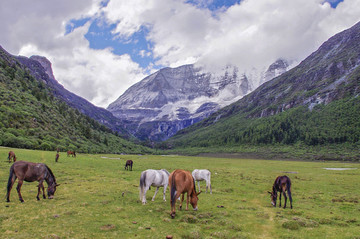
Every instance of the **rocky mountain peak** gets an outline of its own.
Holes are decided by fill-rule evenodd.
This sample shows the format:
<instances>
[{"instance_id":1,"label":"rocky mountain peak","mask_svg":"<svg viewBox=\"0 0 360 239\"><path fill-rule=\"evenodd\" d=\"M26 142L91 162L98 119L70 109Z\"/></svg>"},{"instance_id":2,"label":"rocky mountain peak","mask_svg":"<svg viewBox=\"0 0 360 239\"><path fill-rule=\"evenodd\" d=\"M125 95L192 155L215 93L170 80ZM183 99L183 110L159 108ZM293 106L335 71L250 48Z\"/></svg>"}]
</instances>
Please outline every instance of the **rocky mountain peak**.
<instances>
[{"instance_id":1,"label":"rocky mountain peak","mask_svg":"<svg viewBox=\"0 0 360 239\"><path fill-rule=\"evenodd\" d=\"M50 79L55 80L52 69L52 65L50 61L45 57L41 56L34 55L30 57L30 59L34 60L40 63L41 65L44 69L46 73Z\"/></svg>"}]
</instances>

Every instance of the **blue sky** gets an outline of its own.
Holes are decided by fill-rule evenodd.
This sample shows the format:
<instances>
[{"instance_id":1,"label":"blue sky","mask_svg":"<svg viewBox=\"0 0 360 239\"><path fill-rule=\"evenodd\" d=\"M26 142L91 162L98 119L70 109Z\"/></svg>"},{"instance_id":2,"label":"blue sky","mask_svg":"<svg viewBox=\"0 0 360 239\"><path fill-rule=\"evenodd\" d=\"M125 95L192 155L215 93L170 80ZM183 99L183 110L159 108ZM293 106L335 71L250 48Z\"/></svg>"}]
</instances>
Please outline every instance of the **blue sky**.
<instances>
[{"instance_id":1,"label":"blue sky","mask_svg":"<svg viewBox=\"0 0 360 239\"><path fill-rule=\"evenodd\" d=\"M284 58L296 63L302 60L314 51L328 38L360 21L360 0L271 0L104 0L64 0L60 1L50 0L39 0L35 2L26 0L0 1L0 45L12 54L28 56L35 55L46 56L51 62L55 78L66 88L90 101L97 106L106 107L115 100L131 86L162 67L175 67L186 64L197 64L207 71L219 75L226 65L236 66L244 74L249 74L255 69L261 71L279 58Z\"/></svg>"}]
</instances>

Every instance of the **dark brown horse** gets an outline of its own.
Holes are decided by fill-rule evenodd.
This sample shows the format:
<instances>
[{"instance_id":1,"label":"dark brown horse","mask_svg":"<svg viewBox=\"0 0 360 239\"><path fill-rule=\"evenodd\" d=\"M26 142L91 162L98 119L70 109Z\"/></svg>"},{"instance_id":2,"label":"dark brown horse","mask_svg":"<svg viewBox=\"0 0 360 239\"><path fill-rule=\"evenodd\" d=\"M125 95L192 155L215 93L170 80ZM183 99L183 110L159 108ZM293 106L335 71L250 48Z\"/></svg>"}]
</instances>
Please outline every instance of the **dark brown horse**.
<instances>
[{"instance_id":1,"label":"dark brown horse","mask_svg":"<svg viewBox=\"0 0 360 239\"><path fill-rule=\"evenodd\" d=\"M72 157L76 157L76 155L75 151L69 151L71 150L67 151L67 155L69 158L69 155L72 155Z\"/></svg>"},{"instance_id":2,"label":"dark brown horse","mask_svg":"<svg viewBox=\"0 0 360 239\"><path fill-rule=\"evenodd\" d=\"M57 153L55 158L55 162L58 162L59 157L59 153Z\"/></svg>"},{"instance_id":3,"label":"dark brown horse","mask_svg":"<svg viewBox=\"0 0 360 239\"><path fill-rule=\"evenodd\" d=\"M130 171L132 171L133 161L131 160L127 160L125 166L125 170L129 170L130 167Z\"/></svg>"},{"instance_id":4,"label":"dark brown horse","mask_svg":"<svg viewBox=\"0 0 360 239\"><path fill-rule=\"evenodd\" d=\"M271 202L274 207L276 207L277 197L278 192L280 192L279 205L280 208L281 206L281 195L282 193L285 198L285 202L284 207L285 210L287 201L286 192L288 194L291 207L292 210L292 205L291 186L291 181L289 177L285 176L278 176L275 181L273 185L272 192L268 192L270 195L271 193Z\"/></svg>"},{"instance_id":5,"label":"dark brown horse","mask_svg":"<svg viewBox=\"0 0 360 239\"><path fill-rule=\"evenodd\" d=\"M8 161L10 164L12 159L14 163L15 161L16 163L16 157L14 152L12 151L10 151L8 155Z\"/></svg>"},{"instance_id":6,"label":"dark brown horse","mask_svg":"<svg viewBox=\"0 0 360 239\"><path fill-rule=\"evenodd\" d=\"M176 212L176 203L177 197L178 199L181 194L181 197L179 209L181 210L182 208L182 203L184 199L184 194L187 193L186 210L188 210L189 204L189 200L194 210L198 210L197 204L198 200L198 195L202 192L196 193L195 182L192 176L191 172L179 169L177 169L171 173L169 177L170 193L170 198L171 212L170 216L174 219Z\"/></svg>"},{"instance_id":7,"label":"dark brown horse","mask_svg":"<svg viewBox=\"0 0 360 239\"><path fill-rule=\"evenodd\" d=\"M10 202L10 192L14 183L17 177L18 179L17 191L19 196L19 201L24 202L20 191L23 181L30 182L39 181L38 189L37 200L40 200L39 196L41 188L43 192L43 198L46 198L44 190L43 181L45 180L48 185L47 193L49 199L52 199L55 193L57 185L58 186L60 185L56 183L55 177L50 168L46 165L42 163L35 163L23 161L17 161L12 165L10 169L10 173L7 186L7 202Z\"/></svg>"}]
</instances>

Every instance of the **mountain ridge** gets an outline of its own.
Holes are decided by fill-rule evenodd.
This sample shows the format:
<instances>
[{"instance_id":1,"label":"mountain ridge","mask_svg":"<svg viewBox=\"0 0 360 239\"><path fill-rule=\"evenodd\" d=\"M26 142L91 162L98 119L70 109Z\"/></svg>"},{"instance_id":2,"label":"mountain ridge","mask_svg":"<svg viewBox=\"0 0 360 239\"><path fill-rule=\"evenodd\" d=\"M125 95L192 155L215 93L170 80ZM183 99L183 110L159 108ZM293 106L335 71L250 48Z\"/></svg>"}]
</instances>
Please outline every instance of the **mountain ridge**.
<instances>
[{"instance_id":1,"label":"mountain ridge","mask_svg":"<svg viewBox=\"0 0 360 239\"><path fill-rule=\"evenodd\" d=\"M214 113L202 121L181 131L168 141L172 144L183 147L188 146L215 145L248 143L252 144L256 143L261 144L282 143L289 144L301 142L311 145L330 143L358 142L360 135L360 128L354 119L355 115L359 117L356 104L359 100L360 88L360 37L360 22L348 29L335 35L322 44L319 49L302 61L299 65L279 76L263 84L255 90L238 101ZM225 127L233 127L230 131ZM337 106L342 104L345 109ZM210 134L216 135L217 140ZM319 123L317 127L313 122ZM340 118L342 113L345 118ZM309 119L315 121L310 123Z\"/></svg>"}]
</instances>

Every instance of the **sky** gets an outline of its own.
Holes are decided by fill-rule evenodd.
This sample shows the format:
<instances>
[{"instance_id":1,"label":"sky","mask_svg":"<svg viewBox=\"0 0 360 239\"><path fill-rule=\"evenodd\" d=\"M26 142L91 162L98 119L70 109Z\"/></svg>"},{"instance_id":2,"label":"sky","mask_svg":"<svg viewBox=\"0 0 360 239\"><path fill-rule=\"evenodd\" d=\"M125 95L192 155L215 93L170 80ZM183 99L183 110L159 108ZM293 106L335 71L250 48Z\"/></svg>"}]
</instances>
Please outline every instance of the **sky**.
<instances>
[{"instance_id":1,"label":"sky","mask_svg":"<svg viewBox=\"0 0 360 239\"><path fill-rule=\"evenodd\" d=\"M175 67L187 64L197 64L207 71L216 73L228 65L237 66L241 72L245 72L266 67L280 58L295 62L299 62L316 50L322 43L335 34L352 26L360 20L360 0L173 0L55 0L2 0L0 4L0 45L11 54L27 56L36 55L46 56L51 62L55 78L67 89L98 106L105 108L114 101L132 85L154 72L164 67Z\"/></svg>"}]
</instances>

